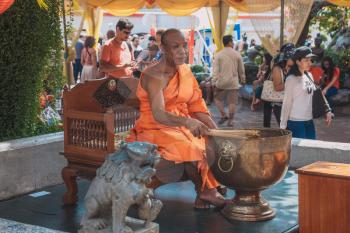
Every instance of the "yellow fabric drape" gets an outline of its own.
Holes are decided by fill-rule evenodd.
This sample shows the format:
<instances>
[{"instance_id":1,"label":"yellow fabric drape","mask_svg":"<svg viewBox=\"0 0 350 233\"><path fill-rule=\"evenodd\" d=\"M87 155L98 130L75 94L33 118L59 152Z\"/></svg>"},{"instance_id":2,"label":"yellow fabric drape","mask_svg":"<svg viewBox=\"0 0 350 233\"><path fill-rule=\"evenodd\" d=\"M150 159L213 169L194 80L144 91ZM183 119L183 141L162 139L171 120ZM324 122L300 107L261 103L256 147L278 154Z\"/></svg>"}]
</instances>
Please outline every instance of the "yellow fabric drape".
<instances>
[{"instance_id":1,"label":"yellow fabric drape","mask_svg":"<svg viewBox=\"0 0 350 233\"><path fill-rule=\"evenodd\" d=\"M88 24L87 33L87 34L92 36L94 37L96 41L98 41L99 35L100 30L103 18L103 11L99 8L94 8L90 6L87 6L85 10L86 14L86 19Z\"/></svg>"},{"instance_id":2,"label":"yellow fabric drape","mask_svg":"<svg viewBox=\"0 0 350 233\"><path fill-rule=\"evenodd\" d=\"M279 6L281 0L271 0L269 1L259 0L203 0L155 0L151 6L158 6L164 11L172 15L177 16L181 16L188 15L198 10L203 7L207 7L216 5L221 2L224 2L228 5L240 11L247 12L261 12L273 10ZM146 0L78 0L82 3L95 7L100 7L110 13L114 15L121 16L127 16L137 12L138 10L146 5L149 6L149 4L146 4ZM332 1L346 2L348 0L329 0Z\"/></svg>"},{"instance_id":3,"label":"yellow fabric drape","mask_svg":"<svg viewBox=\"0 0 350 233\"><path fill-rule=\"evenodd\" d=\"M193 1L185 0L156 0L156 4L163 10L169 14L172 15L177 16L181 16L188 15L198 10L203 7L207 6L210 2L207 0L191 0Z\"/></svg>"},{"instance_id":4,"label":"yellow fabric drape","mask_svg":"<svg viewBox=\"0 0 350 233\"><path fill-rule=\"evenodd\" d=\"M336 5L346 7L350 7L350 0L326 0L329 2Z\"/></svg>"},{"instance_id":5,"label":"yellow fabric drape","mask_svg":"<svg viewBox=\"0 0 350 233\"><path fill-rule=\"evenodd\" d=\"M141 8L145 5L145 0L81 0L81 2L90 6L96 7L100 7L104 10L113 15L118 16L127 16L131 15L135 13Z\"/></svg>"},{"instance_id":6,"label":"yellow fabric drape","mask_svg":"<svg viewBox=\"0 0 350 233\"><path fill-rule=\"evenodd\" d=\"M257 13L261 12L270 11L277 8L280 4L280 0L271 0L267 1L263 0L155 0L151 6L155 6L157 5L163 10L171 15L180 16L188 15L201 8L215 5L219 2L223 1L228 5L240 11L245 12L250 12ZM137 12L138 10L146 5L149 6L149 4L146 4L146 0L78 0L81 5L88 5L94 7L100 7L111 14L118 16L128 16L132 14ZM336 5L348 7L350 6L350 0L327 0L327 1ZM38 4L45 8L46 0L37 0Z\"/></svg>"},{"instance_id":7,"label":"yellow fabric drape","mask_svg":"<svg viewBox=\"0 0 350 233\"><path fill-rule=\"evenodd\" d=\"M245 12L257 13L261 12L270 11L280 6L280 0L273 0L267 1L261 0L263 1L255 0L224 0L228 5L240 11Z\"/></svg>"},{"instance_id":8,"label":"yellow fabric drape","mask_svg":"<svg viewBox=\"0 0 350 233\"><path fill-rule=\"evenodd\" d=\"M217 47L217 51L221 50L223 48L222 39L223 36L226 30L226 24L228 16L229 10L229 5L222 1L221 0L217 6L212 6L211 9L213 16L214 25L211 24L212 30L213 33L214 41Z\"/></svg>"}]
</instances>

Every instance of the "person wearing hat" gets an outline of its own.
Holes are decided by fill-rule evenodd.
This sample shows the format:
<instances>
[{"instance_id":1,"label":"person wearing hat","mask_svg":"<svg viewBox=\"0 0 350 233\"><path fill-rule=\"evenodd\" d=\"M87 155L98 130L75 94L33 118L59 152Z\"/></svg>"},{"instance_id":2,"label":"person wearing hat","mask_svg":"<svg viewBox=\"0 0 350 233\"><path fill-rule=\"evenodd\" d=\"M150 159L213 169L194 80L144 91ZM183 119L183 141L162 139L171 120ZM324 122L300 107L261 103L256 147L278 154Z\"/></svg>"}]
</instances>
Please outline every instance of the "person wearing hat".
<instances>
[{"instance_id":1,"label":"person wearing hat","mask_svg":"<svg viewBox=\"0 0 350 233\"><path fill-rule=\"evenodd\" d=\"M295 47L293 43L287 43L281 47L281 52L276 56L274 60L274 64L272 68L270 78L273 82L274 90L278 92L284 91L284 82L287 74L290 68L294 63L292 59ZM271 118L272 112L274 113L278 126L280 123L282 104L282 102L272 102L264 101L263 109L263 113L264 119L263 121L264 127L271 127Z\"/></svg>"},{"instance_id":2,"label":"person wearing hat","mask_svg":"<svg viewBox=\"0 0 350 233\"><path fill-rule=\"evenodd\" d=\"M316 139L316 132L313 120L312 109L312 101L313 93L316 89L311 73L308 72L312 63L311 58L315 56L310 48L306 46L303 46L296 49L293 56L294 63L289 72L285 84L285 90L282 107L280 128L292 130L292 136L297 138ZM330 125L333 113L329 112L327 114L326 121L327 125Z\"/></svg>"}]
</instances>

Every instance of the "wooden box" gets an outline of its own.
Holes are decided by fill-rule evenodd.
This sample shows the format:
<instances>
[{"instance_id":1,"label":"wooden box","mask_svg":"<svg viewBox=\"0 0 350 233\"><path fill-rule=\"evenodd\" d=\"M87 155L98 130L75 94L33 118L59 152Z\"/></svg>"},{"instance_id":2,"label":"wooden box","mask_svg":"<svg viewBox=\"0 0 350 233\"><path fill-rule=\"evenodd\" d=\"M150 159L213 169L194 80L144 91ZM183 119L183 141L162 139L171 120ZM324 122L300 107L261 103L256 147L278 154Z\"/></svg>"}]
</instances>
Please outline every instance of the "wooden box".
<instances>
[{"instance_id":1,"label":"wooden box","mask_svg":"<svg viewBox=\"0 0 350 233\"><path fill-rule=\"evenodd\" d=\"M299 175L298 181L299 193L299 233L350 233L350 164L335 163L327 162L317 162L299 169L296 171Z\"/></svg>"}]
</instances>

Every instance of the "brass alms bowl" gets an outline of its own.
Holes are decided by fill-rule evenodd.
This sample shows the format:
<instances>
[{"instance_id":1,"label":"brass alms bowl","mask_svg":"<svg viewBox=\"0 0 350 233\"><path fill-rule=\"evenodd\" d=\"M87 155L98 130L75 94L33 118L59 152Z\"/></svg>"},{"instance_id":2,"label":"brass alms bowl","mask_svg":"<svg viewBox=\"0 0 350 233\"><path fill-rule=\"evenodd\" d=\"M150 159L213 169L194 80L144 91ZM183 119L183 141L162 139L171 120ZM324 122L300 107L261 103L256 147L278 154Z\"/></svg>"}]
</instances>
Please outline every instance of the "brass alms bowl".
<instances>
[{"instance_id":1,"label":"brass alms bowl","mask_svg":"<svg viewBox=\"0 0 350 233\"><path fill-rule=\"evenodd\" d=\"M261 191L280 181L284 176L287 171L290 158L291 144L292 136L290 131L279 129L260 129L238 130L227 130L221 129L211 133L208 137L208 150L214 150L215 156L215 160L211 168L214 176L220 183L230 188L234 189L236 194L233 200L233 204L230 204L223 208L222 212L225 217L232 219L244 221L258 221L271 219L275 216L275 212L261 195Z\"/></svg>"}]
</instances>

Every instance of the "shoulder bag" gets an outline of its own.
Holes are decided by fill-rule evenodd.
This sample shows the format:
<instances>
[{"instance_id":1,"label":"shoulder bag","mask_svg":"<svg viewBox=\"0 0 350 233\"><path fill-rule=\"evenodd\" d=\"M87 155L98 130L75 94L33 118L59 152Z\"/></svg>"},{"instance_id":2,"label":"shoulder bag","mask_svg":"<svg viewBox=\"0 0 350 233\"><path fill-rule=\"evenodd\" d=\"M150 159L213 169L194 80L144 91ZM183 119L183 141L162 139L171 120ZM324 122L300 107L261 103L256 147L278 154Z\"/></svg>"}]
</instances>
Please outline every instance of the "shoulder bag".
<instances>
[{"instance_id":1,"label":"shoulder bag","mask_svg":"<svg viewBox=\"0 0 350 233\"><path fill-rule=\"evenodd\" d=\"M283 102L284 95L284 91L275 91L274 87L273 82L271 79L272 70L271 73L268 79L264 81L261 95L261 99L265 101L272 102ZM284 78L283 77L283 72L282 75L282 82Z\"/></svg>"},{"instance_id":2,"label":"shoulder bag","mask_svg":"<svg viewBox=\"0 0 350 233\"><path fill-rule=\"evenodd\" d=\"M315 85L316 89L316 90L313 91L312 104L312 110L313 118L319 118L332 111L326 98L322 92L321 88L317 85L314 82L307 72L305 72L306 75L311 82Z\"/></svg>"}]
</instances>

